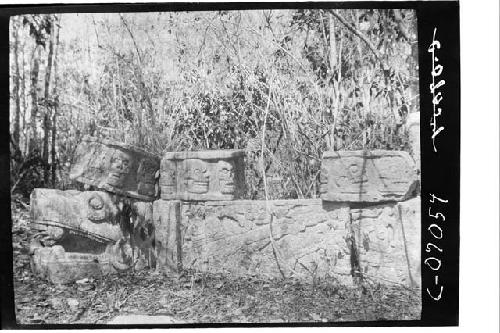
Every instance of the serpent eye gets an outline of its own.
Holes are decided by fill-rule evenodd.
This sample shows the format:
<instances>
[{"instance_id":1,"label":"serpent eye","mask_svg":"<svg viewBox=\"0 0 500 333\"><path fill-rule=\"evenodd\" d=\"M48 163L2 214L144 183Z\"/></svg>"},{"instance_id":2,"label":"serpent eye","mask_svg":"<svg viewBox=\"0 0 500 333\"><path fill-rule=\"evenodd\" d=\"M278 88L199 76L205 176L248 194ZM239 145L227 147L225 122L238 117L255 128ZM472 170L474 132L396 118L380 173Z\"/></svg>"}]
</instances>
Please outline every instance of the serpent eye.
<instances>
[{"instance_id":1,"label":"serpent eye","mask_svg":"<svg viewBox=\"0 0 500 333\"><path fill-rule=\"evenodd\" d=\"M95 210L99 210L103 208L104 204L101 198L97 196L94 196L89 200L89 204L91 208Z\"/></svg>"}]
</instances>

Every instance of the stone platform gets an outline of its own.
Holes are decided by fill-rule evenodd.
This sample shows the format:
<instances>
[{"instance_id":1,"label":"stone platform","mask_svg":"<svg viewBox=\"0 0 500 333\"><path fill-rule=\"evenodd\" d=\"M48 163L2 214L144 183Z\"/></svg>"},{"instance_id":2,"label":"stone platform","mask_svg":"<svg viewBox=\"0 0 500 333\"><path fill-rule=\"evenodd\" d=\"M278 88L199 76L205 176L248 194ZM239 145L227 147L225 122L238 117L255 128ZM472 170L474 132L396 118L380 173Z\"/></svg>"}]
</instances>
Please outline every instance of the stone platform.
<instances>
[{"instance_id":1,"label":"stone platform","mask_svg":"<svg viewBox=\"0 0 500 333\"><path fill-rule=\"evenodd\" d=\"M299 200L275 200L267 202L244 200L197 203L159 200L154 203L154 224L157 231L156 248L159 267L168 270L186 268L209 272L225 272L234 276L255 275L271 277L290 276L306 279L330 276L336 278L340 283L348 285L353 283L353 276L360 272L383 283L389 281L411 286L420 285L420 197L405 202L382 204L353 209L349 205L321 201L317 199Z\"/></svg>"}]
</instances>

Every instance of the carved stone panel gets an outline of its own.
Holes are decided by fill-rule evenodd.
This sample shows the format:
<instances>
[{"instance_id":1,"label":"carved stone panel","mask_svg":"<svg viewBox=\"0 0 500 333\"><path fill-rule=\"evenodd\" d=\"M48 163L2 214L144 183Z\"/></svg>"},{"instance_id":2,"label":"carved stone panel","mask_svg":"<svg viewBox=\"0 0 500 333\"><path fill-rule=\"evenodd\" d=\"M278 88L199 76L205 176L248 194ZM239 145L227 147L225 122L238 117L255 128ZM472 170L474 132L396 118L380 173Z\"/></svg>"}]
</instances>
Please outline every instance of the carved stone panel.
<instances>
[{"instance_id":1,"label":"carved stone panel","mask_svg":"<svg viewBox=\"0 0 500 333\"><path fill-rule=\"evenodd\" d=\"M268 202L269 212L265 201L241 200L198 203L182 203L181 216L179 227L181 233L182 263L184 268L213 272L226 272L236 276L256 275L262 277L281 277L280 269L286 276L303 279L310 279L313 274L319 277L329 276L346 285L352 284L349 247L347 242L349 209L347 205L324 202L317 199L303 200L273 200Z\"/></svg>"},{"instance_id":2,"label":"carved stone panel","mask_svg":"<svg viewBox=\"0 0 500 333\"><path fill-rule=\"evenodd\" d=\"M128 145L116 143L106 140L98 140L93 138L85 137L78 146L76 152L76 159L70 171L70 178L82 183L101 189L118 194L142 200L151 201L155 199L155 173L160 169L160 159L156 156L138 148Z\"/></svg>"},{"instance_id":3,"label":"carved stone panel","mask_svg":"<svg viewBox=\"0 0 500 333\"><path fill-rule=\"evenodd\" d=\"M152 221L152 202L125 202L115 195L101 191L88 191L82 192L73 190L65 191L49 189L36 189L32 192L30 207L30 225L34 234L31 244L32 266L34 272L45 277L55 283L67 283L78 279L131 269L154 265L154 258L150 251L154 237L154 227Z\"/></svg>"},{"instance_id":4,"label":"carved stone panel","mask_svg":"<svg viewBox=\"0 0 500 333\"><path fill-rule=\"evenodd\" d=\"M399 201L405 200L413 195L418 180L414 162L407 152L394 151L374 150L376 151L354 151L324 152L320 180L320 188L321 198L326 201L341 202L376 202Z\"/></svg>"},{"instance_id":5,"label":"carved stone panel","mask_svg":"<svg viewBox=\"0 0 500 333\"><path fill-rule=\"evenodd\" d=\"M161 161L160 182L160 195L162 199L169 200L183 200L196 201L219 200L231 200L241 198L245 190L244 167L244 152L237 150L218 150L214 151L184 152L176 152L166 153Z\"/></svg>"},{"instance_id":6,"label":"carved stone panel","mask_svg":"<svg viewBox=\"0 0 500 333\"><path fill-rule=\"evenodd\" d=\"M352 220L351 225L356 248L357 262L358 267L354 267L366 278L382 283L400 283L412 287L420 287L420 269L420 198L418 197L404 202L378 205L359 209L351 209Z\"/></svg>"}]
</instances>

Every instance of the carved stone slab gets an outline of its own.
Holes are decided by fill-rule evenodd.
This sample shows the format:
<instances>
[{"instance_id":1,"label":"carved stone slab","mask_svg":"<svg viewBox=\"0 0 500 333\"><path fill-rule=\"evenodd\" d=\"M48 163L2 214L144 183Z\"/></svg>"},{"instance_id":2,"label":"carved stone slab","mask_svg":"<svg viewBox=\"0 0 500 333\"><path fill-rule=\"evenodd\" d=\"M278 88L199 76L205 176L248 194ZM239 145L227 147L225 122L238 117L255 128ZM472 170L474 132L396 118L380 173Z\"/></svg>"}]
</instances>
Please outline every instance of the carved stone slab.
<instances>
[{"instance_id":1,"label":"carved stone slab","mask_svg":"<svg viewBox=\"0 0 500 333\"><path fill-rule=\"evenodd\" d=\"M167 271L175 270L179 267L209 272L229 273L236 276L256 275L263 277L280 277L280 270L273 253L273 246L270 239L270 215L266 213L266 201L239 200L231 201L183 202L158 200L154 202L155 226L159 236L156 240L156 249L162 252L158 256L158 264ZM310 200L279 200L269 201L274 241L280 256L279 263L286 276L292 276L304 279L310 279L312 274L319 276L332 276L346 284L352 284L349 248L345 238L348 233L348 206L312 199Z\"/></svg>"},{"instance_id":2,"label":"carved stone slab","mask_svg":"<svg viewBox=\"0 0 500 333\"><path fill-rule=\"evenodd\" d=\"M412 288L421 286L420 269L420 198L418 197L405 202L378 205L359 209L351 209L352 220L351 224L357 256L356 261L359 267L353 267L367 278L382 283L400 283Z\"/></svg>"},{"instance_id":3,"label":"carved stone slab","mask_svg":"<svg viewBox=\"0 0 500 333\"><path fill-rule=\"evenodd\" d=\"M83 250L87 251L102 252L108 244L117 242L124 237L120 224L121 211L115 197L108 193L101 191L88 191L82 192L74 190L63 191L59 190L38 188L32 192L30 200L31 228L43 233L46 240L50 239L54 244L61 245L67 250L77 252Z\"/></svg>"},{"instance_id":4,"label":"carved stone slab","mask_svg":"<svg viewBox=\"0 0 500 333\"><path fill-rule=\"evenodd\" d=\"M161 167L159 185L162 199L169 200L204 201L211 200L230 200L241 198L245 190L244 163L244 151L238 150L215 150L213 151L183 152L174 152L166 153L161 162Z\"/></svg>"},{"instance_id":5,"label":"carved stone slab","mask_svg":"<svg viewBox=\"0 0 500 333\"><path fill-rule=\"evenodd\" d=\"M375 202L402 201L412 196L417 184L417 175L413 159L405 152L397 151L374 150L376 151L353 151L325 152L323 156L320 181L321 198L326 201L341 202Z\"/></svg>"},{"instance_id":6,"label":"carved stone slab","mask_svg":"<svg viewBox=\"0 0 500 333\"><path fill-rule=\"evenodd\" d=\"M155 199L156 194L155 189L155 173L159 170L160 162L160 158L152 154L138 148L128 145L86 137L82 141L78 146L76 152L76 159L70 171L70 178L79 182L118 194L147 201L151 201Z\"/></svg>"},{"instance_id":7,"label":"carved stone slab","mask_svg":"<svg viewBox=\"0 0 500 333\"><path fill-rule=\"evenodd\" d=\"M30 207L30 226L35 233L31 242L32 268L36 273L55 283L67 283L79 279L133 268L137 269L154 266L155 260L152 250L154 235L154 226L152 222L152 202L126 201L119 197L104 191L88 191L82 192L73 190L65 191L49 189L36 189L32 192Z\"/></svg>"}]
</instances>

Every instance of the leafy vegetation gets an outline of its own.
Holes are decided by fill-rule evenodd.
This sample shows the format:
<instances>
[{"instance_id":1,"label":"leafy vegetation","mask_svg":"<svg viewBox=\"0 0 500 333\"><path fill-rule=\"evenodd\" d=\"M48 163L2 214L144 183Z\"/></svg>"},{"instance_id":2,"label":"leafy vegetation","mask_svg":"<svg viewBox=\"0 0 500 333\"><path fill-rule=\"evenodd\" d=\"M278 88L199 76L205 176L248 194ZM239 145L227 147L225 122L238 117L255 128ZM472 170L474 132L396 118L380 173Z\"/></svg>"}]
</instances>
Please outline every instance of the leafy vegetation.
<instances>
[{"instance_id":1,"label":"leafy vegetation","mask_svg":"<svg viewBox=\"0 0 500 333\"><path fill-rule=\"evenodd\" d=\"M415 111L418 104L416 13L410 10L346 10L273 10L245 11L30 15L15 17L11 20L11 177L12 191L27 196L33 187L50 186L64 189L74 187L67 177L76 145L84 135L109 138L136 145L158 154L168 151L235 148L247 151L247 198L263 198L263 182L262 157L269 186L269 198L309 198L318 196L320 160L325 150L366 149L407 149L407 135L402 125L408 113Z\"/></svg>"}]
</instances>

